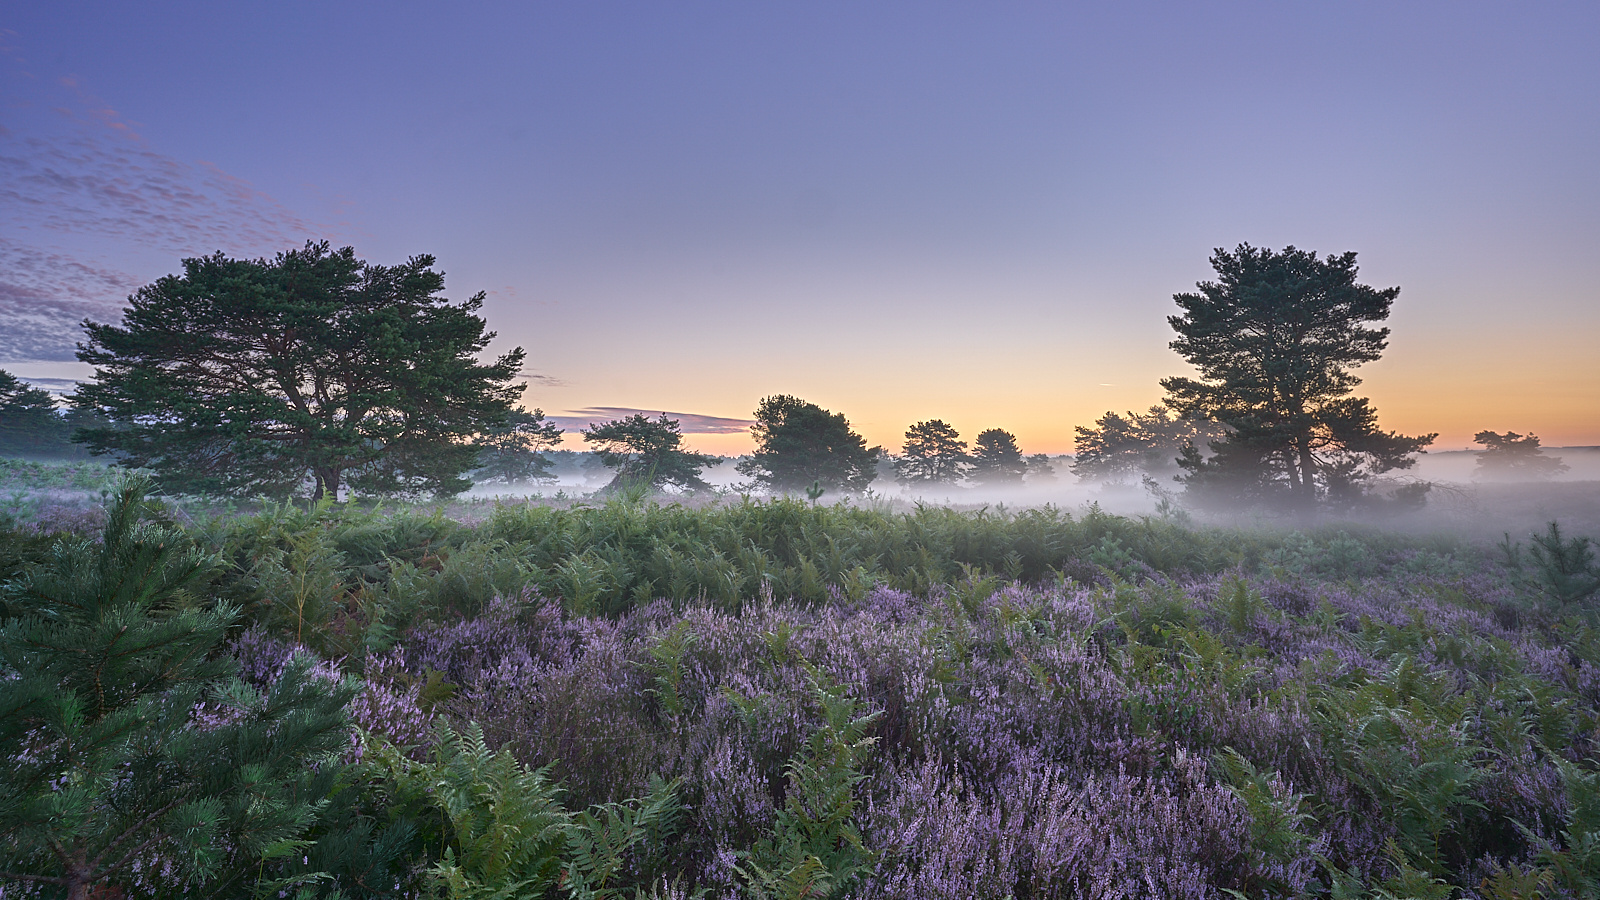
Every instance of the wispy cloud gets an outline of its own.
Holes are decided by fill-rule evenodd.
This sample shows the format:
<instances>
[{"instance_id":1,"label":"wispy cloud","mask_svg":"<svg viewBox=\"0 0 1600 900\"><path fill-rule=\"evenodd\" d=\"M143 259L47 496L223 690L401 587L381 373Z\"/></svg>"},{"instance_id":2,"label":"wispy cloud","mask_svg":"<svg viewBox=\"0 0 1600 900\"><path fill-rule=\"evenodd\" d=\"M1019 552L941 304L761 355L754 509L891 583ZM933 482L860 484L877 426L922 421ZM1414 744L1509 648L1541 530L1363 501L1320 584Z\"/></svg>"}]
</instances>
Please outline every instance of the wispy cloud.
<instances>
[{"instance_id":1,"label":"wispy cloud","mask_svg":"<svg viewBox=\"0 0 1600 900\"><path fill-rule=\"evenodd\" d=\"M138 285L127 273L87 263L68 253L30 246L0 237L0 323L0 360L73 360L75 344L81 335L80 322L86 318L103 321L119 319L122 302Z\"/></svg>"},{"instance_id":2,"label":"wispy cloud","mask_svg":"<svg viewBox=\"0 0 1600 900\"><path fill-rule=\"evenodd\" d=\"M580 431L594 424L617 420L640 412L652 418L663 415L679 422L681 432L685 434L730 434L746 432L755 420L704 415L700 414L618 407L589 407L576 410L568 410L564 414L547 416L548 420L569 431Z\"/></svg>"},{"instance_id":3,"label":"wispy cloud","mask_svg":"<svg viewBox=\"0 0 1600 900\"><path fill-rule=\"evenodd\" d=\"M523 371L518 373L516 377L532 385L537 385L550 388L571 386L568 381L555 376Z\"/></svg>"},{"instance_id":4,"label":"wispy cloud","mask_svg":"<svg viewBox=\"0 0 1600 900\"><path fill-rule=\"evenodd\" d=\"M49 105L54 116L30 116L31 134L13 130L0 135L0 207L26 230L118 238L183 256L198 255L220 249L230 253L258 255L299 245L307 238L320 236L323 230L299 217L246 181L204 161L187 162L156 150L112 108L87 94L73 79L58 81L61 102Z\"/></svg>"},{"instance_id":5,"label":"wispy cloud","mask_svg":"<svg viewBox=\"0 0 1600 900\"><path fill-rule=\"evenodd\" d=\"M139 280L100 260L107 256L150 256L152 251L175 260L220 250L233 256L265 256L329 235L242 179L204 161L187 162L155 148L109 104L92 95L74 77L43 78L31 71L17 49L14 34L0 34L0 59L7 95L7 121L0 133L0 295L0 360L71 360L83 317L112 321Z\"/></svg>"},{"instance_id":6,"label":"wispy cloud","mask_svg":"<svg viewBox=\"0 0 1600 900\"><path fill-rule=\"evenodd\" d=\"M19 380L46 391L59 396L68 396L76 389L80 382L76 380L64 378L18 376Z\"/></svg>"}]
</instances>

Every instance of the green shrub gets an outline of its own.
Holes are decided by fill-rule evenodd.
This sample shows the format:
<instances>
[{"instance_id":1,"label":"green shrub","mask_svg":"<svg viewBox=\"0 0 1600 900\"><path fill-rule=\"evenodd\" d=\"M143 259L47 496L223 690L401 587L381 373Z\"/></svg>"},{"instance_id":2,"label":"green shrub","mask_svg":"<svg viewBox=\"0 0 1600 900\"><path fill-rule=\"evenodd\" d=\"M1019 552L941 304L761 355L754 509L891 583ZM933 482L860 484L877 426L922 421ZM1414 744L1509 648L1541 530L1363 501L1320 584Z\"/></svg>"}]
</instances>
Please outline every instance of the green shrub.
<instances>
[{"instance_id":1,"label":"green shrub","mask_svg":"<svg viewBox=\"0 0 1600 900\"><path fill-rule=\"evenodd\" d=\"M1540 591L1562 604L1582 604L1600 592L1600 567L1596 563L1593 540L1586 537L1563 538L1558 522L1551 521L1544 535L1533 534L1529 553L1534 569L1534 582Z\"/></svg>"},{"instance_id":2,"label":"green shrub","mask_svg":"<svg viewBox=\"0 0 1600 900\"><path fill-rule=\"evenodd\" d=\"M534 769L520 764L507 750L491 751L476 724L459 735L441 720L429 762L416 763L390 748L380 754L402 793L428 797L448 819L450 834L442 858L426 872L433 890L451 900L508 900L546 896L558 890L574 900L602 900L624 896L650 883L656 873L652 861L661 857L683 811L676 798L677 784L653 779L650 793L642 799L600 805L571 814L561 803L562 789L549 779L548 768Z\"/></svg>"},{"instance_id":3,"label":"green shrub","mask_svg":"<svg viewBox=\"0 0 1600 900\"><path fill-rule=\"evenodd\" d=\"M876 739L864 737L867 729L879 716L878 712L859 716L859 703L845 695L844 687L825 684L816 669L806 666L813 697L822 714L822 724L812 732L801 752L786 766L787 788L783 807L777 814L772 833L743 854L738 870L755 900L821 900L844 893L860 878L871 873L875 855L862 842L856 821L855 787L865 778L860 772L863 758Z\"/></svg>"},{"instance_id":4,"label":"green shrub","mask_svg":"<svg viewBox=\"0 0 1600 900\"><path fill-rule=\"evenodd\" d=\"M215 560L191 548L182 536L162 524L145 521L144 481L131 478L116 491L101 538L62 540L51 555L5 586L8 617L0 627L0 835L0 879L55 887L71 899L134 883L156 849L177 869L155 888L205 884L218 896L232 883L254 881L258 866L296 851L340 773L338 754L348 746L344 708L356 687L310 677L311 658L296 659L264 693L234 678L232 660L215 652L238 615L237 608L204 600L216 569Z\"/></svg>"}]
</instances>

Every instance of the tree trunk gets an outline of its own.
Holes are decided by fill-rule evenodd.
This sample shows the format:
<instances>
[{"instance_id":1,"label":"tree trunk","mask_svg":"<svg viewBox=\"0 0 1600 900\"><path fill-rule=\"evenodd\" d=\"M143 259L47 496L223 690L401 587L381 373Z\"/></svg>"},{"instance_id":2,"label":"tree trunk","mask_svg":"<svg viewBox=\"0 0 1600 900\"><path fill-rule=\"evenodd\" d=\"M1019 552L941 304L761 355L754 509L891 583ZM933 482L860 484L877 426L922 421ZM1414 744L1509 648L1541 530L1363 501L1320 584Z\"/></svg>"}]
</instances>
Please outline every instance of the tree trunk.
<instances>
[{"instance_id":1,"label":"tree trunk","mask_svg":"<svg viewBox=\"0 0 1600 900\"><path fill-rule=\"evenodd\" d=\"M336 503L339 499L339 493L341 470L333 467L315 468L313 472L316 483L312 500L321 500L326 496Z\"/></svg>"},{"instance_id":2,"label":"tree trunk","mask_svg":"<svg viewBox=\"0 0 1600 900\"><path fill-rule=\"evenodd\" d=\"M1315 506L1316 498L1315 480L1316 462L1309 445L1309 440L1302 440L1299 449L1299 460L1301 504L1308 510Z\"/></svg>"},{"instance_id":3,"label":"tree trunk","mask_svg":"<svg viewBox=\"0 0 1600 900\"><path fill-rule=\"evenodd\" d=\"M85 851L80 848L72 854L67 866L66 878L67 900L88 900L92 897L93 873L88 864Z\"/></svg>"}]
</instances>

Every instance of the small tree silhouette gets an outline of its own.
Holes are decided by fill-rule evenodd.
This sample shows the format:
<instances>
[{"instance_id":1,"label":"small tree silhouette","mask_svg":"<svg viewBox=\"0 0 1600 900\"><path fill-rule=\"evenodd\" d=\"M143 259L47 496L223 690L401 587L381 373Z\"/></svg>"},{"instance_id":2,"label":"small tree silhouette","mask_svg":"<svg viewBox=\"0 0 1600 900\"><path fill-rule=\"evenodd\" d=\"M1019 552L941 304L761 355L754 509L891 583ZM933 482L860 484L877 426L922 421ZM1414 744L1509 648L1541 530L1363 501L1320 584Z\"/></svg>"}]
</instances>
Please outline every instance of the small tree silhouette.
<instances>
[{"instance_id":1,"label":"small tree silhouette","mask_svg":"<svg viewBox=\"0 0 1600 900\"><path fill-rule=\"evenodd\" d=\"M900 482L908 484L928 484L953 483L961 479L970 467L965 443L954 428L941 420L931 420L913 424L906 432L902 456L894 462Z\"/></svg>"},{"instance_id":2,"label":"small tree silhouette","mask_svg":"<svg viewBox=\"0 0 1600 900\"><path fill-rule=\"evenodd\" d=\"M1475 478L1490 480L1538 480L1553 477L1569 469L1559 458L1545 456L1540 446L1539 438L1531 433L1525 436L1512 432L1502 434L1485 430L1474 435L1474 442L1486 448L1477 454L1477 467L1474 473Z\"/></svg>"}]
</instances>

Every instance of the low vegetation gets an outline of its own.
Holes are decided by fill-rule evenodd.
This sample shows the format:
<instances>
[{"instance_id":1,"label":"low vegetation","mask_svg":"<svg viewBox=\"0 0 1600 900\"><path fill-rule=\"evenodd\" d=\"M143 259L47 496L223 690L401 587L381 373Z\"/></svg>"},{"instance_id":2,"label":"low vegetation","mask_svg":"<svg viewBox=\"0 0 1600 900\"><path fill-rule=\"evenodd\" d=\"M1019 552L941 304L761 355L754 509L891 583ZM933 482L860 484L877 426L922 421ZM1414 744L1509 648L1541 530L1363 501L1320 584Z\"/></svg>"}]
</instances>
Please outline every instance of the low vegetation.
<instances>
[{"instance_id":1,"label":"low vegetation","mask_svg":"<svg viewBox=\"0 0 1600 900\"><path fill-rule=\"evenodd\" d=\"M178 524L136 484L115 486L98 526L13 518L5 535L0 745L0 896L596 897L917 898L1018 897L1585 897L1599 890L1600 654L1593 541L1554 528L1490 547L1361 531L1233 531L1061 510L908 512L773 499L688 510L627 491L599 506L502 505L472 524L420 509L277 505Z\"/></svg>"}]
</instances>

